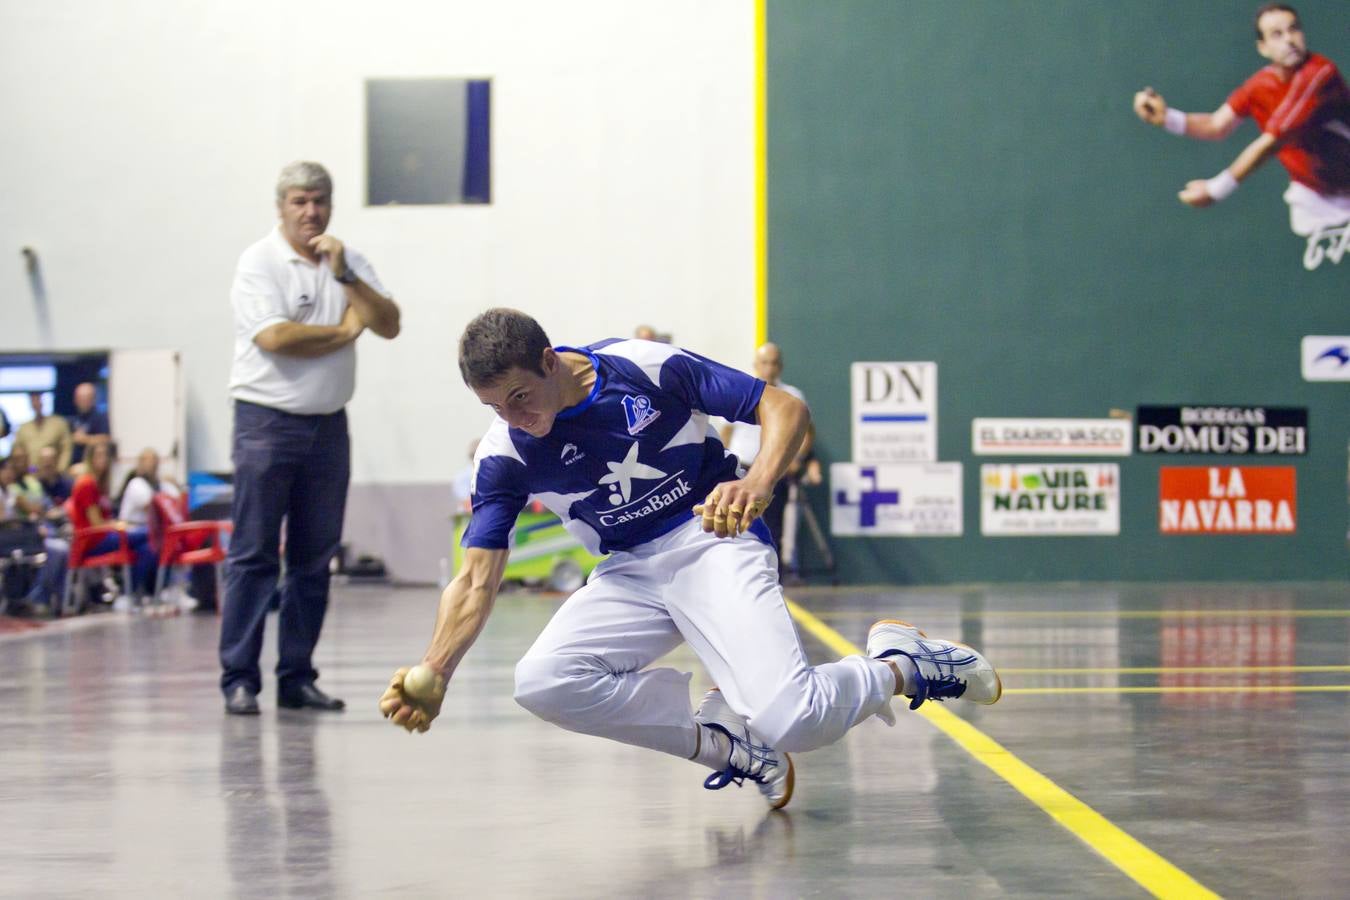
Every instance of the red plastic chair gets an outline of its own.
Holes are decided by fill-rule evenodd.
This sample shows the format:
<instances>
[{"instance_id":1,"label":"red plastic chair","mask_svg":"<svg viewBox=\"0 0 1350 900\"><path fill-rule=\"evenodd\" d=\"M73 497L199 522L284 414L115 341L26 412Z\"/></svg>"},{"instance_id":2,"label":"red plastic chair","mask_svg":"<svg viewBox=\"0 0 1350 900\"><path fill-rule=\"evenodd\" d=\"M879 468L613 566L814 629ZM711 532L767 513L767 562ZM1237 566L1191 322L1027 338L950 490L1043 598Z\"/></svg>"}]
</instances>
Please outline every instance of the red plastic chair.
<instances>
[{"instance_id":1,"label":"red plastic chair","mask_svg":"<svg viewBox=\"0 0 1350 900\"><path fill-rule=\"evenodd\" d=\"M160 596L173 569L179 566L214 565L219 612L223 596L221 578L221 564L226 559L228 548L228 537L233 531L232 521L224 520L186 521L186 497L176 498L164 493L157 493L153 496L149 519L149 541L158 553L158 568L155 593L156 599Z\"/></svg>"},{"instance_id":2,"label":"red plastic chair","mask_svg":"<svg viewBox=\"0 0 1350 900\"><path fill-rule=\"evenodd\" d=\"M75 574L78 570L111 567L121 567L123 590L128 597L132 592L131 567L135 558L123 526L119 524L109 524L76 528L72 536L62 602L62 615L68 615L76 611L73 599ZM118 535L117 549L110 551L91 555L90 551L111 534ZM65 503L68 518L73 522L75 518L70 500Z\"/></svg>"}]
</instances>

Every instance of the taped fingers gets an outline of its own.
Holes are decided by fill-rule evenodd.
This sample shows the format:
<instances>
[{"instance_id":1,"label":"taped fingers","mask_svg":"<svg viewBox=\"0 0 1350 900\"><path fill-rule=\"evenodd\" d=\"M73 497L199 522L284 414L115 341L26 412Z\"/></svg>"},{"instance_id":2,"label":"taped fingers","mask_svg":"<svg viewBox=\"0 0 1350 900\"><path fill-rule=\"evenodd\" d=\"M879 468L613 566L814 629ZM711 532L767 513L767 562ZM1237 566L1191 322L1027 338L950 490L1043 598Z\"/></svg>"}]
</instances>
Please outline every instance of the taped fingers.
<instances>
[{"instance_id":1,"label":"taped fingers","mask_svg":"<svg viewBox=\"0 0 1350 900\"><path fill-rule=\"evenodd\" d=\"M743 533L748 530L755 520L761 517L769 505L769 501L757 499L750 503L748 509L741 517L740 522L739 533Z\"/></svg>"}]
</instances>

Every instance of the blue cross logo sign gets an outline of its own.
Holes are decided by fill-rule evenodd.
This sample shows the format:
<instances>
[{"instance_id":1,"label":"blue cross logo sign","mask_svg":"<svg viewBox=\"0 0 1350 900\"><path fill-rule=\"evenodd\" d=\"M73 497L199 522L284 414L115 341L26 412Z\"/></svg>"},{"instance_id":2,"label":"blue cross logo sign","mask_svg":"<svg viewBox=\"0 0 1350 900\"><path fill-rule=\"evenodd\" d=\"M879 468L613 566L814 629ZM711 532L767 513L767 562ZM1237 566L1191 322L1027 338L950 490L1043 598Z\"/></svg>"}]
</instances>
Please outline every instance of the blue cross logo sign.
<instances>
[{"instance_id":1,"label":"blue cross logo sign","mask_svg":"<svg viewBox=\"0 0 1350 900\"><path fill-rule=\"evenodd\" d=\"M836 504L843 506L859 506L859 526L866 528L875 526L877 521L877 508L883 505L897 505L900 501L900 490L877 490L876 467L864 467L858 471L862 478L870 480L870 489L860 490L856 501L849 499L847 491L836 491Z\"/></svg>"}]
</instances>

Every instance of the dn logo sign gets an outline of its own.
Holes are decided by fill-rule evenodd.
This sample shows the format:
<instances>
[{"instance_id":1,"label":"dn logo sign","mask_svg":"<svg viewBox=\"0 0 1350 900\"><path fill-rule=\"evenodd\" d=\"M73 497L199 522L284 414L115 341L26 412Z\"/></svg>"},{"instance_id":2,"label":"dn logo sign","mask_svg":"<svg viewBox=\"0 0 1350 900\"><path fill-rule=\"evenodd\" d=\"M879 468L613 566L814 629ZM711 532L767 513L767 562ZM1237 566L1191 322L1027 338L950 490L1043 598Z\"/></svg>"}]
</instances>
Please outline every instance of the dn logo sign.
<instances>
[{"instance_id":1,"label":"dn logo sign","mask_svg":"<svg viewBox=\"0 0 1350 900\"><path fill-rule=\"evenodd\" d=\"M858 463L927 461L936 459L937 365L931 362L855 362L851 372L852 394L853 462Z\"/></svg>"},{"instance_id":2,"label":"dn logo sign","mask_svg":"<svg viewBox=\"0 0 1350 900\"><path fill-rule=\"evenodd\" d=\"M935 373L924 364L878 364L861 363L863 375L863 403L870 404L893 402L922 404L930 389L929 376Z\"/></svg>"}]
</instances>

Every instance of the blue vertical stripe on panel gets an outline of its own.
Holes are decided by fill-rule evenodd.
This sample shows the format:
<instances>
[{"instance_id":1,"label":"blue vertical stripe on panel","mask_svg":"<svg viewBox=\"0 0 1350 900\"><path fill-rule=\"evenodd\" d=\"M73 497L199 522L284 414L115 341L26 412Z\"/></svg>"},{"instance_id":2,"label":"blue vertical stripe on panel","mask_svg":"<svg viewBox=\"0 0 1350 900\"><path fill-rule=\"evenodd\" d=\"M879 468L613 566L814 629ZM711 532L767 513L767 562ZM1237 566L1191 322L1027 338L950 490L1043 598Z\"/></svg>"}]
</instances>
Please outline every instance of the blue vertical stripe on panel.
<instances>
[{"instance_id":1,"label":"blue vertical stripe on panel","mask_svg":"<svg viewBox=\"0 0 1350 900\"><path fill-rule=\"evenodd\" d=\"M490 80L468 80L467 85L467 121L463 189L463 203L491 203L490 154Z\"/></svg>"}]
</instances>

